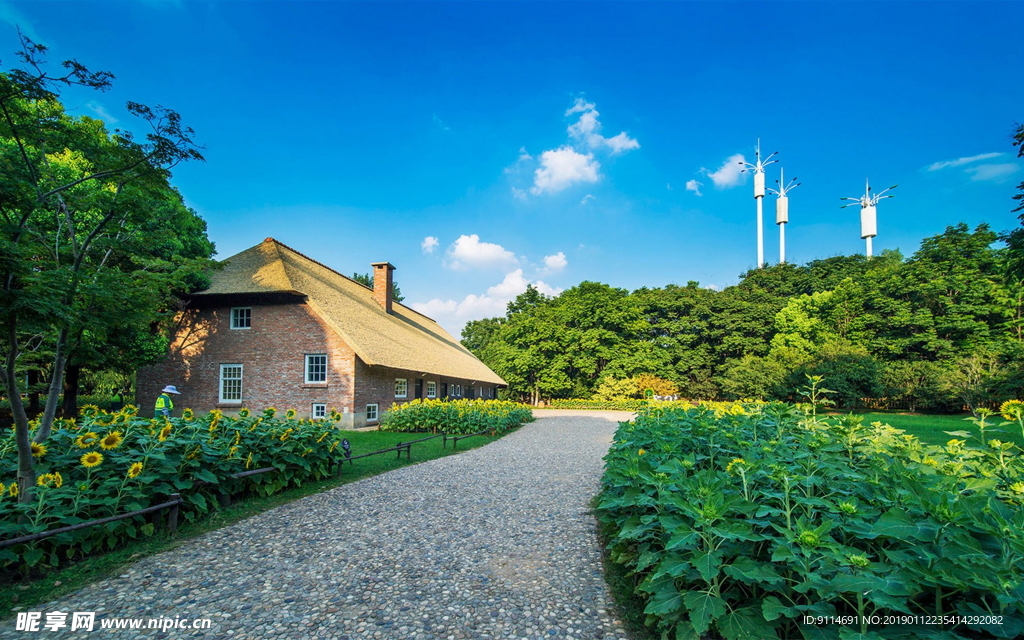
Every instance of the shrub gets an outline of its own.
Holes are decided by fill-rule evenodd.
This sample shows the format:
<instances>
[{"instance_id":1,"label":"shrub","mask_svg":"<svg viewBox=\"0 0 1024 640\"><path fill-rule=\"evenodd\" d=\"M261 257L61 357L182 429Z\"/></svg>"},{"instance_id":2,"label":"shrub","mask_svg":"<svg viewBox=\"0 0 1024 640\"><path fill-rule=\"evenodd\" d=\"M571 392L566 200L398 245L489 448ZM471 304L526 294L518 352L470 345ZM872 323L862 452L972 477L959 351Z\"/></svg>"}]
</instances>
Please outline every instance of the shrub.
<instances>
[{"instance_id":1,"label":"shrub","mask_svg":"<svg viewBox=\"0 0 1024 640\"><path fill-rule=\"evenodd\" d=\"M1024 458L1009 444L981 437L980 447L969 446L960 432L944 447L924 446L915 438L879 422L865 427L855 415L825 420L807 416L790 405L773 404L742 414L717 415L707 407L648 410L620 428L610 451L597 510L602 526L609 532L611 557L635 575L637 594L645 600L648 623L668 638L759 638L834 637L849 638L1019 637L1024 631ZM924 616L976 616L965 624L927 625ZM834 621L849 615L846 627L802 624L803 616L822 616ZM874 625L870 616L919 616L908 624ZM986 624L987 615L1001 616L1001 624Z\"/></svg>"},{"instance_id":2,"label":"shrub","mask_svg":"<svg viewBox=\"0 0 1024 640\"><path fill-rule=\"evenodd\" d=\"M416 399L411 402L395 405L381 416L379 424L381 431L423 432L442 432L453 435L472 434L487 430L502 432L533 420L531 409L526 405L502 400L462 399L458 400Z\"/></svg>"}]
</instances>

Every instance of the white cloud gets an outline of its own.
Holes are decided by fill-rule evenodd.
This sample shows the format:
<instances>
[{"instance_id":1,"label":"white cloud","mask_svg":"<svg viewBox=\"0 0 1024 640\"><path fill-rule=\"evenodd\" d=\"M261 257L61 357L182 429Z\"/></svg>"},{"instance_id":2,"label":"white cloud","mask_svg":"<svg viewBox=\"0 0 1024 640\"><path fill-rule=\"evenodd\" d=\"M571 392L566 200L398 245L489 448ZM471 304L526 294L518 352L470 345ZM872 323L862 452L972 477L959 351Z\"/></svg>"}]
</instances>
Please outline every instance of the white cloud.
<instances>
[{"instance_id":1,"label":"white cloud","mask_svg":"<svg viewBox=\"0 0 1024 640\"><path fill-rule=\"evenodd\" d=\"M433 125L438 129L442 131L450 131L451 129L442 119L433 113L432 118Z\"/></svg>"},{"instance_id":2,"label":"white cloud","mask_svg":"<svg viewBox=\"0 0 1024 640\"><path fill-rule=\"evenodd\" d=\"M516 162L505 169L505 174L519 174L525 163L539 163L539 167L534 170L534 180L529 192L535 195L556 193L578 183L596 183L601 179L599 161L595 159L594 153L600 151L615 155L640 147L639 142L622 132L610 138L600 135L601 124L598 118L600 114L593 103L586 102L583 98L577 98L572 106L565 112L566 116L580 114L577 120L568 126L569 142L555 149L543 151L537 160L522 148ZM525 190L514 185L511 192L516 199L526 200Z\"/></svg>"},{"instance_id":3,"label":"white cloud","mask_svg":"<svg viewBox=\"0 0 1024 640\"><path fill-rule=\"evenodd\" d=\"M566 116L580 111L581 114L577 122L570 125L567 130L572 138L592 149L598 149L604 147L609 148L614 155L629 150L639 148L640 144L636 139L630 138L624 131L611 138L606 138L598 133L602 127L597 118L600 114L592 103L584 103L579 97L574 106L567 111Z\"/></svg>"},{"instance_id":4,"label":"white cloud","mask_svg":"<svg viewBox=\"0 0 1024 640\"><path fill-rule=\"evenodd\" d=\"M1002 164L984 164L968 168L965 170L971 177L971 181L988 181L1001 182L1007 179L1012 175L1019 171L1020 167L1012 163L1004 163Z\"/></svg>"},{"instance_id":5,"label":"white cloud","mask_svg":"<svg viewBox=\"0 0 1024 640\"><path fill-rule=\"evenodd\" d=\"M587 103L581 98L577 98L573 106L565 112L566 117L573 114L573 113L591 111L595 109L595 105L592 103Z\"/></svg>"},{"instance_id":6,"label":"white cloud","mask_svg":"<svg viewBox=\"0 0 1024 640\"><path fill-rule=\"evenodd\" d=\"M29 21L27 17L15 9L6 2L0 3L0 22L4 22L20 30L22 34L26 36L37 44L42 44L42 40L33 23Z\"/></svg>"},{"instance_id":7,"label":"white cloud","mask_svg":"<svg viewBox=\"0 0 1024 640\"><path fill-rule=\"evenodd\" d=\"M524 164L533 160L533 157L526 151L525 147L521 147L519 151L519 155L515 163L504 169L504 173L509 174L518 173Z\"/></svg>"},{"instance_id":8,"label":"white cloud","mask_svg":"<svg viewBox=\"0 0 1024 640\"><path fill-rule=\"evenodd\" d=\"M567 266L568 262L563 251L558 253L544 257L543 260L545 266L544 273L551 273L563 270Z\"/></svg>"},{"instance_id":9,"label":"white cloud","mask_svg":"<svg viewBox=\"0 0 1024 640\"><path fill-rule=\"evenodd\" d=\"M968 157L963 157L953 160L935 162L927 167L926 171L935 171L947 168L960 166L978 161L991 159L1002 156L1004 153L995 152L990 153L986 153Z\"/></svg>"},{"instance_id":10,"label":"white cloud","mask_svg":"<svg viewBox=\"0 0 1024 640\"><path fill-rule=\"evenodd\" d=\"M692 179L686 182L686 190L692 192L698 196L702 196L700 189L704 184L694 179Z\"/></svg>"},{"instance_id":11,"label":"white cloud","mask_svg":"<svg viewBox=\"0 0 1024 640\"><path fill-rule=\"evenodd\" d=\"M741 154L734 154L727 159L717 171L711 172L704 168L701 169L713 182L717 189L722 189L731 188L739 185L743 180L743 164L746 158Z\"/></svg>"},{"instance_id":12,"label":"white cloud","mask_svg":"<svg viewBox=\"0 0 1024 640\"><path fill-rule=\"evenodd\" d=\"M581 199L580 204L583 205L587 204L590 201L596 199L592 194L587 194Z\"/></svg>"},{"instance_id":13,"label":"white cloud","mask_svg":"<svg viewBox=\"0 0 1024 640\"><path fill-rule=\"evenodd\" d=\"M611 138L604 139L604 144L610 148L613 154L617 154L629 150L639 148L640 146L639 142L635 139L629 138L625 132L622 132Z\"/></svg>"},{"instance_id":14,"label":"white cloud","mask_svg":"<svg viewBox=\"0 0 1024 640\"><path fill-rule=\"evenodd\" d=\"M518 260L513 253L494 243L481 242L477 234L460 236L448 251L451 261L448 266L453 269L478 268L507 268L518 264Z\"/></svg>"},{"instance_id":15,"label":"white cloud","mask_svg":"<svg viewBox=\"0 0 1024 640\"><path fill-rule=\"evenodd\" d=\"M90 101L84 105L95 114L100 119L109 124L116 124L119 120L110 114L109 113L102 104L96 101Z\"/></svg>"},{"instance_id":16,"label":"white cloud","mask_svg":"<svg viewBox=\"0 0 1024 640\"><path fill-rule=\"evenodd\" d=\"M578 182L596 183L599 179L599 163L593 158L593 154L584 155L577 152L571 147L567 145L557 149L543 152L541 156L541 167L535 171L534 185L531 189L532 194L537 195L545 192L556 193Z\"/></svg>"},{"instance_id":17,"label":"white cloud","mask_svg":"<svg viewBox=\"0 0 1024 640\"><path fill-rule=\"evenodd\" d=\"M507 303L526 291L527 286L532 284L542 294L550 296L558 295L563 289L553 287L539 280L532 282L524 277L522 269L518 268L506 274L502 282L488 288L485 294L468 294L461 301L434 299L421 303L411 303L412 308L438 321L454 336L458 337L466 321L505 315Z\"/></svg>"},{"instance_id":18,"label":"white cloud","mask_svg":"<svg viewBox=\"0 0 1024 640\"><path fill-rule=\"evenodd\" d=\"M426 236L421 243L421 248L424 254L430 254L434 253L439 244L439 238L431 236Z\"/></svg>"}]
</instances>

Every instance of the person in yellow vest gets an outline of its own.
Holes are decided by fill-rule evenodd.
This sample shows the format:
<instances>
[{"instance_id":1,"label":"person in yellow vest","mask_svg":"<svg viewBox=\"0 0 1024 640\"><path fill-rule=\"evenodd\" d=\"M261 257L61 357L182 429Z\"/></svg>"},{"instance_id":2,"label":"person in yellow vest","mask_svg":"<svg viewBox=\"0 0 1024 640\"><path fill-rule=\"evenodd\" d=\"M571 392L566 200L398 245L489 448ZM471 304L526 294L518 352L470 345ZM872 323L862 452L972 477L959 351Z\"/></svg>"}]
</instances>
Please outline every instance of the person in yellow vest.
<instances>
[{"instance_id":1,"label":"person in yellow vest","mask_svg":"<svg viewBox=\"0 0 1024 640\"><path fill-rule=\"evenodd\" d=\"M162 391L160 396L156 400L154 413L155 417L170 417L172 411L174 407L170 394L181 395L174 385L167 385Z\"/></svg>"}]
</instances>

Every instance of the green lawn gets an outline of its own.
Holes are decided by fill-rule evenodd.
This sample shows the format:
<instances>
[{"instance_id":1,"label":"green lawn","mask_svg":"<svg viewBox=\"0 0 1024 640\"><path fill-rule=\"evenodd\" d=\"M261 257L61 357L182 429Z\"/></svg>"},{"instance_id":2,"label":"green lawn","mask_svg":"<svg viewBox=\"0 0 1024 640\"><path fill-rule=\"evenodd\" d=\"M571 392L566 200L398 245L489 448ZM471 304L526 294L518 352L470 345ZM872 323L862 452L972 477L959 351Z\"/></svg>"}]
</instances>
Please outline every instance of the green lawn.
<instances>
[{"instance_id":1,"label":"green lawn","mask_svg":"<svg viewBox=\"0 0 1024 640\"><path fill-rule=\"evenodd\" d=\"M455 451L450 441L446 449L442 449L442 437L411 446L411 460L407 461L404 456L399 460L395 451L356 460L345 466L338 477L310 483L268 497L248 496L196 522L181 521L177 534L173 535L160 528L152 537L136 540L112 552L87 558L39 578L24 579L0 589L0 620L15 617L17 610L24 610L74 591L103 578L120 572L124 566L138 559L175 548L196 537L240 521L280 505L351 482L401 467L449 455L482 446L499 438L485 435L460 440ZM371 431L354 431L347 434L353 456L392 447L401 442L408 442L432 435L428 433L402 433Z\"/></svg>"},{"instance_id":2,"label":"green lawn","mask_svg":"<svg viewBox=\"0 0 1024 640\"><path fill-rule=\"evenodd\" d=\"M980 432L977 426L969 420L971 414L945 415L903 414L897 413L865 413L855 415L863 415L865 425L876 421L888 424L916 436L924 443L942 445L952 438L946 431L968 431L976 437L969 444L980 445ZM1001 427L997 426L1005 420L996 414L986 421L994 426L986 429L986 440L997 439L1004 441L1013 441L1024 448L1024 439L1016 422Z\"/></svg>"}]
</instances>

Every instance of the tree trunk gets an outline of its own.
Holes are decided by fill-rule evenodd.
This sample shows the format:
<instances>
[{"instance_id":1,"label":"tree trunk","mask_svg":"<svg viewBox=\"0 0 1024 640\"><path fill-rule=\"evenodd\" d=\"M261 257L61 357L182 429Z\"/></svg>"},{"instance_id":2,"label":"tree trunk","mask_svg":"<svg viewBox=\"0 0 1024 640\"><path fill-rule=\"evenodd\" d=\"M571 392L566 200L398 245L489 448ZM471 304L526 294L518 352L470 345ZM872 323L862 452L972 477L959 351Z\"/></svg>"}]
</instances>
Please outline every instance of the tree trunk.
<instances>
[{"instance_id":1,"label":"tree trunk","mask_svg":"<svg viewBox=\"0 0 1024 640\"><path fill-rule=\"evenodd\" d=\"M45 408L34 442L39 443L44 442L50 435L52 424L55 417L58 402L63 386L63 379L67 360L66 351L68 335L68 330L65 328L60 331L56 347L54 359L54 366Z\"/></svg>"},{"instance_id":2,"label":"tree trunk","mask_svg":"<svg viewBox=\"0 0 1024 640\"><path fill-rule=\"evenodd\" d=\"M27 376L27 382L29 402L28 413L35 416L41 413L40 399L40 395L38 391L39 377L39 372L34 369L28 371Z\"/></svg>"},{"instance_id":3,"label":"tree trunk","mask_svg":"<svg viewBox=\"0 0 1024 640\"><path fill-rule=\"evenodd\" d=\"M3 367L0 371L0 382L2 382L10 402L15 429L15 437L18 454L18 467L17 478L19 490L18 501L24 503L34 500L36 477L29 435L28 419L17 382L16 363L20 349L15 322L12 317L8 322L6 339L7 355Z\"/></svg>"},{"instance_id":4,"label":"tree trunk","mask_svg":"<svg viewBox=\"0 0 1024 640\"><path fill-rule=\"evenodd\" d=\"M78 407L78 397L80 385L81 365L73 364L67 366L64 382L64 392L61 413L62 417L74 419L77 415Z\"/></svg>"}]
</instances>

